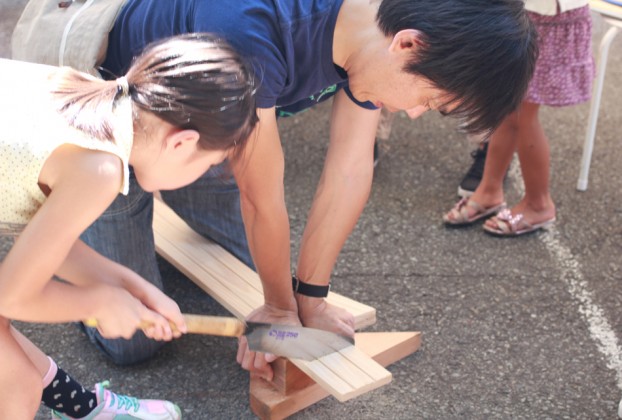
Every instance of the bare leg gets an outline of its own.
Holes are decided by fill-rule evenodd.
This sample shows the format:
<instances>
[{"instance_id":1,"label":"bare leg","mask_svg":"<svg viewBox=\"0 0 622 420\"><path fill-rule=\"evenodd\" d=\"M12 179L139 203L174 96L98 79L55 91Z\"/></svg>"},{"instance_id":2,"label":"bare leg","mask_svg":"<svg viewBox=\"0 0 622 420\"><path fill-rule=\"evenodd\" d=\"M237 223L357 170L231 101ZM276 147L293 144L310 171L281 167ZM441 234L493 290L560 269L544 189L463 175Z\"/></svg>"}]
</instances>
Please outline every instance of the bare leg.
<instances>
[{"instance_id":1,"label":"bare leg","mask_svg":"<svg viewBox=\"0 0 622 420\"><path fill-rule=\"evenodd\" d=\"M517 142L518 124L518 111L507 116L490 138L488 148L482 179L470 199L484 208L491 208L499 205L504 201L503 182L507 169L511 163L513 155L516 149ZM473 216L477 210L472 207L466 207L468 216ZM451 210L446 217L453 218Z\"/></svg>"},{"instance_id":2,"label":"bare leg","mask_svg":"<svg viewBox=\"0 0 622 420\"><path fill-rule=\"evenodd\" d=\"M517 147L519 127L518 123L519 119L518 116L521 111L520 109L507 116L499 127L490 137L482 181L472 196L475 202L487 207L501 203L504 199L503 186L503 181Z\"/></svg>"},{"instance_id":3,"label":"bare leg","mask_svg":"<svg viewBox=\"0 0 622 420\"><path fill-rule=\"evenodd\" d=\"M517 149L523 178L525 185L525 196L511 210L514 215L522 213L525 221L531 224L536 224L550 219L555 216L555 206L549 193L549 169L550 153L548 141L543 130L538 117L539 105L525 102L521 105L518 115ZM494 221L487 222L492 227L496 226Z\"/></svg>"},{"instance_id":4,"label":"bare leg","mask_svg":"<svg viewBox=\"0 0 622 420\"><path fill-rule=\"evenodd\" d=\"M549 193L550 165L550 150L548 140L543 130L538 117L539 105L535 104L525 103L523 116L521 114L520 131L518 146L518 154L520 162L522 175L525 183L525 197L512 209L525 214L525 219L531 223L540 222L555 216L555 206Z\"/></svg>"},{"instance_id":5,"label":"bare leg","mask_svg":"<svg viewBox=\"0 0 622 420\"><path fill-rule=\"evenodd\" d=\"M2 357L0 361L0 395L4 396L0 401L0 408L3 418L12 419L33 419L40 405L42 393L42 376L25 352L12 333L12 328L8 319L0 317L0 347L2 351Z\"/></svg>"},{"instance_id":6,"label":"bare leg","mask_svg":"<svg viewBox=\"0 0 622 420\"><path fill-rule=\"evenodd\" d=\"M50 361L45 353L13 327L11 327L11 332L14 338L39 372L41 378L43 378L50 368Z\"/></svg>"}]
</instances>

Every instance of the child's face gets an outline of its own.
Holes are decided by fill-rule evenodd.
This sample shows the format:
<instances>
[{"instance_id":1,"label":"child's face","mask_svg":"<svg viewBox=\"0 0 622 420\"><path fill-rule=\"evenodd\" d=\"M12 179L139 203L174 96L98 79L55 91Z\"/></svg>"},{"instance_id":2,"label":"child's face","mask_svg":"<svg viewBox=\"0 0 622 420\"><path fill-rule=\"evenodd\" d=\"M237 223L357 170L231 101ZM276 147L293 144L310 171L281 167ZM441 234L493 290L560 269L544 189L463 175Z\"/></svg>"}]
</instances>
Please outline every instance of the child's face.
<instances>
[{"instance_id":1,"label":"child's face","mask_svg":"<svg viewBox=\"0 0 622 420\"><path fill-rule=\"evenodd\" d=\"M180 188L193 182L201 176L212 166L223 162L229 152L222 150L206 150L199 147L198 140L198 132L191 130L175 131L161 137L162 141L149 141L145 142L135 141L130 160L138 183L145 191L168 190ZM189 135L183 135L187 131Z\"/></svg>"},{"instance_id":2,"label":"child's face","mask_svg":"<svg viewBox=\"0 0 622 420\"><path fill-rule=\"evenodd\" d=\"M140 172L135 169L136 178L138 182L145 191L168 190L178 189L194 182L213 166L222 163L227 156L227 151L209 151L197 148L196 152L184 160L170 159L166 156L161 156L154 164L142 169Z\"/></svg>"},{"instance_id":3,"label":"child's face","mask_svg":"<svg viewBox=\"0 0 622 420\"><path fill-rule=\"evenodd\" d=\"M219 164L225 160L229 152L228 150L205 150L199 146L200 136L197 130L176 128L150 113L141 113L134 125L134 140L129 163L133 168L138 184L146 191L169 190L181 188L193 182L209 170L211 166Z\"/></svg>"}]
</instances>

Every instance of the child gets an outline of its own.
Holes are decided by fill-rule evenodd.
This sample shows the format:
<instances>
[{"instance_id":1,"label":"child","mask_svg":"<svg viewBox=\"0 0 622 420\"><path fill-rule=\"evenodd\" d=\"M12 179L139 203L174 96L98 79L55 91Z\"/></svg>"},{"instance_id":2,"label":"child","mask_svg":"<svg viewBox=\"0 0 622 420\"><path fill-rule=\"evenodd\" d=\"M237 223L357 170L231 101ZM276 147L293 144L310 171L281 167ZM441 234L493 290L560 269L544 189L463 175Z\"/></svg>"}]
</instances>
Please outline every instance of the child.
<instances>
[{"instance_id":1,"label":"child","mask_svg":"<svg viewBox=\"0 0 622 420\"><path fill-rule=\"evenodd\" d=\"M168 341L185 331L184 320L176 303L142 277L90 249L78 237L106 208L120 192L127 194L130 164L139 185L147 191L176 188L189 184L211 167L234 153L239 154L256 122L254 79L250 69L229 45L210 34L189 34L152 44L134 61L125 76L108 82L68 69L1 59L0 112L4 123L0 141L0 234L14 237L14 243L0 266L0 396L0 411L6 419L34 418L42 396L45 405L55 410L54 418L107 418L180 419L179 408L169 402L138 400L108 392L106 382L96 385L94 392L85 390L10 324L10 320L57 323L95 319L102 336L130 338L140 327L149 338ZM57 274L64 282L50 279Z\"/></svg>"},{"instance_id":2,"label":"child","mask_svg":"<svg viewBox=\"0 0 622 420\"><path fill-rule=\"evenodd\" d=\"M526 7L538 31L540 52L535 71L525 98L517 110L506 118L490 138L482 180L470 197L461 199L443 218L447 225L464 226L497 213L484 223L485 232L500 236L517 236L547 227L556 221L555 207L549 192L549 145L538 117L540 105L566 106L580 103L589 100L594 70L591 48L591 18L587 0L526 0ZM503 179L515 152L517 150L525 186L525 194L522 200L511 209L506 209L503 192Z\"/></svg>"}]
</instances>

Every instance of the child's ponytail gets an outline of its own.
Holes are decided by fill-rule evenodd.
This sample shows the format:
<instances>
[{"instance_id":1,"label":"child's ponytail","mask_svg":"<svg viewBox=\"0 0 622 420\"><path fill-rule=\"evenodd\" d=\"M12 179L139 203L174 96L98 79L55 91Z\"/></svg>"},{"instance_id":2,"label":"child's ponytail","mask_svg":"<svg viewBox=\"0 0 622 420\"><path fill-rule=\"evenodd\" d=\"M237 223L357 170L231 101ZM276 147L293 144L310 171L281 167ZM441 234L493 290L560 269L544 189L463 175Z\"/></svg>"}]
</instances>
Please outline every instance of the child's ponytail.
<instances>
[{"instance_id":1,"label":"child's ponytail","mask_svg":"<svg viewBox=\"0 0 622 420\"><path fill-rule=\"evenodd\" d=\"M120 97L131 94L128 80L124 77L114 80L103 80L67 67L63 67L58 70L53 80L54 86L52 93L60 102L58 110L67 120L70 125L93 137L103 140L114 141L112 120L115 100Z\"/></svg>"}]
</instances>

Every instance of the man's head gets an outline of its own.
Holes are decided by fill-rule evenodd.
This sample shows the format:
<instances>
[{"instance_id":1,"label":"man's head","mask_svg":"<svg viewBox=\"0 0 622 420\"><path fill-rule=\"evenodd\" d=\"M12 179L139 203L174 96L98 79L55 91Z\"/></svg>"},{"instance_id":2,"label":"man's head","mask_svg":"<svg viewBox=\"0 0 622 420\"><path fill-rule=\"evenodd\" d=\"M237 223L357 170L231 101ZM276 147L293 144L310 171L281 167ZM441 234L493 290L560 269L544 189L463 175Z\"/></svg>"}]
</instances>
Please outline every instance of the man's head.
<instances>
[{"instance_id":1,"label":"man's head","mask_svg":"<svg viewBox=\"0 0 622 420\"><path fill-rule=\"evenodd\" d=\"M466 129L470 132L488 131L497 127L505 116L516 109L522 99L532 75L537 57L537 34L526 13L522 0L382 0L376 18L380 29L386 37L411 36L417 44L405 63L403 70L415 76L421 76L431 82L434 87L448 94L436 108L452 109L447 113L463 118L467 123Z\"/></svg>"}]
</instances>

